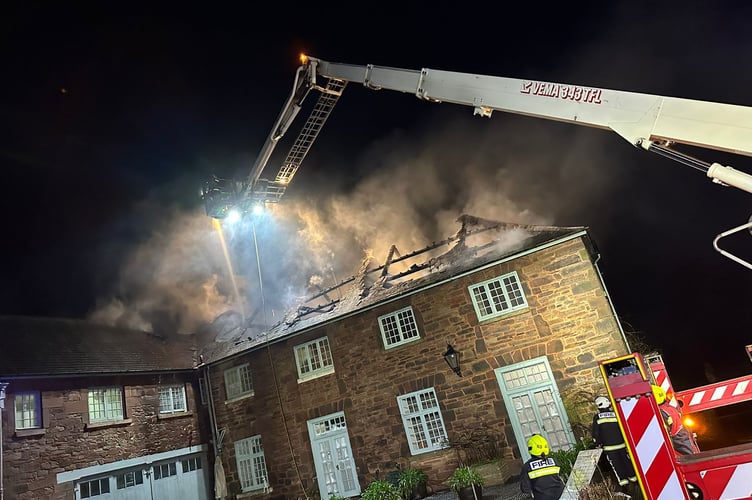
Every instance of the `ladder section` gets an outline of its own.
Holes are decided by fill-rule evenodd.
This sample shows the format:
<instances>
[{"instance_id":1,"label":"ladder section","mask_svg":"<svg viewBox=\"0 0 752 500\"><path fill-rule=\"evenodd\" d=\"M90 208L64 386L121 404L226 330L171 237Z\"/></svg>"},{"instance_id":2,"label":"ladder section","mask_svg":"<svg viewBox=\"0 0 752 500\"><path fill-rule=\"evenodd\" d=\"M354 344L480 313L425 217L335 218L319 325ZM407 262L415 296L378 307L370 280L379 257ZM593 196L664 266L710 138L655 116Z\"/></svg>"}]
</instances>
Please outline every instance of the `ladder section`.
<instances>
[{"instance_id":1,"label":"ladder section","mask_svg":"<svg viewBox=\"0 0 752 500\"><path fill-rule=\"evenodd\" d=\"M279 202L285 192L287 187L300 166L343 92L348 82L330 77L325 87L318 89L321 93L316 103L278 172L273 182L259 183L254 192L254 198L262 201Z\"/></svg>"}]
</instances>

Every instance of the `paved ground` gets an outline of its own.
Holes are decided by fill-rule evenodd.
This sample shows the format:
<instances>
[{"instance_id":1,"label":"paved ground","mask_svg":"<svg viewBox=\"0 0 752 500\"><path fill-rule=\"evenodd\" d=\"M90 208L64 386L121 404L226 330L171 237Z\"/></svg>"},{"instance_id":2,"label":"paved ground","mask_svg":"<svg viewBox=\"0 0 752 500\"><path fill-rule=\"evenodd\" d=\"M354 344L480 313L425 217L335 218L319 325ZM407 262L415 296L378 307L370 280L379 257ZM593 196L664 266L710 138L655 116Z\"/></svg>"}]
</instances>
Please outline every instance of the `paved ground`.
<instances>
[{"instance_id":1,"label":"paved ground","mask_svg":"<svg viewBox=\"0 0 752 500\"><path fill-rule=\"evenodd\" d=\"M523 495L520 491L519 482L513 482L508 484L496 486L488 486L483 488L483 498L477 500L519 500L531 497ZM455 492L447 490L447 491L438 492L426 497L426 500L457 500L459 496Z\"/></svg>"}]
</instances>

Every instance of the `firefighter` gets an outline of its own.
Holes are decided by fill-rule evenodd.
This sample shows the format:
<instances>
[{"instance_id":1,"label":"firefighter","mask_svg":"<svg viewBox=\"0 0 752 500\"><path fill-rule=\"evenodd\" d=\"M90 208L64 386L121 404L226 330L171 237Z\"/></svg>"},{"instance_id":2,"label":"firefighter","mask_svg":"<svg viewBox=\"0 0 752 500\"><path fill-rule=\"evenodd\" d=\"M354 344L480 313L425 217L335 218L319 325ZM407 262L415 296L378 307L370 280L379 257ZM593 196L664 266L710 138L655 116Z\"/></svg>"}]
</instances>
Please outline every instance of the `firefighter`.
<instances>
[{"instance_id":1,"label":"firefighter","mask_svg":"<svg viewBox=\"0 0 752 500\"><path fill-rule=\"evenodd\" d=\"M673 446L676 453L680 455L688 455L697 453L699 450L689 430L684 427L682 415L679 409L669 404L665 391L659 386L653 384L652 389L653 394L658 405Z\"/></svg>"},{"instance_id":2,"label":"firefighter","mask_svg":"<svg viewBox=\"0 0 752 500\"><path fill-rule=\"evenodd\" d=\"M549 446L547 441L543 436L536 434L529 438L527 443L531 458L523 464L522 471L520 475L520 487L522 492L526 494L532 494L532 498L536 500L559 500L566 486L559 475L560 468L554 459L548 456L549 452Z\"/></svg>"},{"instance_id":3,"label":"firefighter","mask_svg":"<svg viewBox=\"0 0 752 500\"><path fill-rule=\"evenodd\" d=\"M636 484L637 480L636 474L631 462L616 415L611 406L610 398L601 395L594 399L599 412L594 415L592 426L592 436L597 446L602 448L612 468L620 486L626 486L631 482Z\"/></svg>"}]
</instances>

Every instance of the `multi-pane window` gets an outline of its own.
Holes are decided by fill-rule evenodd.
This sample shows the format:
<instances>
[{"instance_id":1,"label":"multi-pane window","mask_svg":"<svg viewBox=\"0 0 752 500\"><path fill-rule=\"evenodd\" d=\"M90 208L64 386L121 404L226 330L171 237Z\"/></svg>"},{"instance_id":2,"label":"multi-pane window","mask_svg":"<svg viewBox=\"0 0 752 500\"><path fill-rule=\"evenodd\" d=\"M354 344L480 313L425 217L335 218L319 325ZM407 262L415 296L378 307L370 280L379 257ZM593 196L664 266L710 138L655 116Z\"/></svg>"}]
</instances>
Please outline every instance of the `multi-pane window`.
<instances>
[{"instance_id":1,"label":"multi-pane window","mask_svg":"<svg viewBox=\"0 0 752 500\"><path fill-rule=\"evenodd\" d=\"M177 474L176 467L176 462L171 462L154 466L154 479L158 480L172 476L174 476Z\"/></svg>"},{"instance_id":2,"label":"multi-pane window","mask_svg":"<svg viewBox=\"0 0 752 500\"><path fill-rule=\"evenodd\" d=\"M378 320L385 348L390 348L416 340L420 338L420 336L414 314L411 306L392 313L378 317Z\"/></svg>"},{"instance_id":3,"label":"multi-pane window","mask_svg":"<svg viewBox=\"0 0 752 500\"><path fill-rule=\"evenodd\" d=\"M17 430L26 429L41 428L41 394L38 392L24 392L15 394L15 427Z\"/></svg>"},{"instance_id":4,"label":"multi-pane window","mask_svg":"<svg viewBox=\"0 0 752 500\"><path fill-rule=\"evenodd\" d=\"M447 436L434 388L430 388L401 396L397 398L410 450L413 455L445 448L447 441Z\"/></svg>"},{"instance_id":5,"label":"multi-pane window","mask_svg":"<svg viewBox=\"0 0 752 500\"><path fill-rule=\"evenodd\" d=\"M240 440L235 443L236 462L242 490L244 492L264 488L267 482L267 473L265 457L261 442L261 436L255 436Z\"/></svg>"},{"instance_id":6,"label":"multi-pane window","mask_svg":"<svg viewBox=\"0 0 752 500\"><path fill-rule=\"evenodd\" d=\"M332 357L327 336L323 337L310 342L299 345L295 347L295 356L300 380L306 380L324 374L332 373L334 370Z\"/></svg>"},{"instance_id":7,"label":"multi-pane window","mask_svg":"<svg viewBox=\"0 0 752 500\"><path fill-rule=\"evenodd\" d=\"M514 311L525 308L528 306L516 272L513 272L479 283L470 286L469 290L476 313L479 320L484 320L499 316Z\"/></svg>"},{"instance_id":8,"label":"multi-pane window","mask_svg":"<svg viewBox=\"0 0 752 500\"><path fill-rule=\"evenodd\" d=\"M109 478L102 478L94 480L80 483L80 498L88 498L102 495L110 492Z\"/></svg>"},{"instance_id":9,"label":"multi-pane window","mask_svg":"<svg viewBox=\"0 0 752 500\"><path fill-rule=\"evenodd\" d=\"M90 422L100 422L118 420L124 419L123 404L123 395L122 388L118 387L107 387L105 388L98 388L90 389L88 393L88 400L89 418Z\"/></svg>"},{"instance_id":10,"label":"multi-pane window","mask_svg":"<svg viewBox=\"0 0 752 500\"><path fill-rule=\"evenodd\" d=\"M182 469L183 473L197 470L202 469L202 463L200 457L191 457L193 458L186 459L181 461L182 465Z\"/></svg>"},{"instance_id":11,"label":"multi-pane window","mask_svg":"<svg viewBox=\"0 0 752 500\"><path fill-rule=\"evenodd\" d=\"M187 411L185 391L184 385L171 385L167 386L160 386L158 390L159 394L159 412L162 414L166 414Z\"/></svg>"},{"instance_id":12,"label":"multi-pane window","mask_svg":"<svg viewBox=\"0 0 752 500\"><path fill-rule=\"evenodd\" d=\"M224 376L227 399L229 400L253 394L253 388L249 364L244 364L224 371Z\"/></svg>"},{"instance_id":13,"label":"multi-pane window","mask_svg":"<svg viewBox=\"0 0 752 500\"><path fill-rule=\"evenodd\" d=\"M143 473L140 469L136 471L132 471L117 475L116 478L117 489L123 489L136 486L137 485L143 484Z\"/></svg>"}]
</instances>

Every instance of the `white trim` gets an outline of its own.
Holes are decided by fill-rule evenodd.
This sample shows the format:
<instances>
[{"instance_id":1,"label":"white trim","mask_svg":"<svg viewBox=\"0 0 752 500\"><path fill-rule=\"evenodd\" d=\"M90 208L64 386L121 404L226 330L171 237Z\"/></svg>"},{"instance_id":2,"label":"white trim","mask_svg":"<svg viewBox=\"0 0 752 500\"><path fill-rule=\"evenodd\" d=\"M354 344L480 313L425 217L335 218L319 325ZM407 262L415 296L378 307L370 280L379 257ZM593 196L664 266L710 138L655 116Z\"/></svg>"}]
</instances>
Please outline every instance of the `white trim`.
<instances>
[{"instance_id":1,"label":"white trim","mask_svg":"<svg viewBox=\"0 0 752 500\"><path fill-rule=\"evenodd\" d=\"M139 457L131 459L124 460L63 472L57 474L57 484L68 483L66 482L77 481L85 477L95 476L110 473L118 470L137 466L167 460L201 452L205 452L209 449L207 445L201 445L188 447Z\"/></svg>"}]
</instances>

